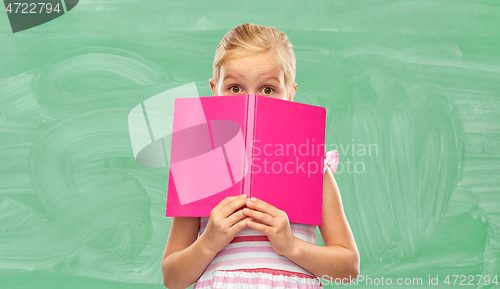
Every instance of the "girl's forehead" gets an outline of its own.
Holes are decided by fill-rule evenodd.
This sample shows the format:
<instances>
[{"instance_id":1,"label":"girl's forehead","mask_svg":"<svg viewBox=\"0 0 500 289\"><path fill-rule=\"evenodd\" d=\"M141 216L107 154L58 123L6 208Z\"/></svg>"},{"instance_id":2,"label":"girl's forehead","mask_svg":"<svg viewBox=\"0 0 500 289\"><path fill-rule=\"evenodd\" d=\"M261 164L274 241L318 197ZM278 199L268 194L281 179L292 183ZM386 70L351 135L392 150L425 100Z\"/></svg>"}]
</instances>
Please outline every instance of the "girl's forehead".
<instances>
[{"instance_id":1,"label":"girl's forehead","mask_svg":"<svg viewBox=\"0 0 500 289\"><path fill-rule=\"evenodd\" d=\"M243 53L239 52L234 52L229 54L223 62L223 63L228 62L243 62L248 63L257 62L271 64L279 66L277 55L271 51L259 52L248 52L248 51Z\"/></svg>"},{"instance_id":2,"label":"girl's forehead","mask_svg":"<svg viewBox=\"0 0 500 289\"><path fill-rule=\"evenodd\" d=\"M261 81L262 80L270 80L272 79L279 82L284 82L284 76L283 72L276 67L272 69L268 69L261 67L255 67L254 69L242 66L241 69L229 68L226 70L221 71L221 76L220 80L225 81L226 79L233 80Z\"/></svg>"},{"instance_id":3,"label":"girl's forehead","mask_svg":"<svg viewBox=\"0 0 500 289\"><path fill-rule=\"evenodd\" d=\"M259 54L256 54L243 57L226 59L221 66L221 73L226 74L246 74L258 71L259 73L270 74L278 75L283 73L281 68L277 61L267 55Z\"/></svg>"}]
</instances>

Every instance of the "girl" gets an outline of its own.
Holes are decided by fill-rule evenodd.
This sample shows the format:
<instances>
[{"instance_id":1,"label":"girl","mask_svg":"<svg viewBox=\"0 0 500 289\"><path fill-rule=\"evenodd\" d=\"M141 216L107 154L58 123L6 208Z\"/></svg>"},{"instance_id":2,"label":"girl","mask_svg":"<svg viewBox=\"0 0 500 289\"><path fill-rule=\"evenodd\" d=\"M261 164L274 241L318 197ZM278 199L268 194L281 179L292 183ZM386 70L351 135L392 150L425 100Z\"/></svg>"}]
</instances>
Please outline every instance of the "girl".
<instances>
[{"instance_id":1,"label":"girl","mask_svg":"<svg viewBox=\"0 0 500 289\"><path fill-rule=\"evenodd\" d=\"M333 159L338 157L337 151L326 154L323 188L323 209L322 224L319 228L325 246L316 246L315 226L290 223L285 212L259 199L237 196L225 198L212 210L209 218L174 217L162 261L163 284L170 289L187 287L196 282L193 288L320 288L324 282L340 278L345 285L356 278L359 272L359 254L351 231L343 211L340 194L333 175L336 166L330 167ZM244 24L234 28L227 33L217 48L210 85L214 96L244 94L257 94L292 101L297 90L295 79L295 58L292 46L285 34L272 27ZM319 278L326 280L321 283Z\"/></svg>"}]
</instances>

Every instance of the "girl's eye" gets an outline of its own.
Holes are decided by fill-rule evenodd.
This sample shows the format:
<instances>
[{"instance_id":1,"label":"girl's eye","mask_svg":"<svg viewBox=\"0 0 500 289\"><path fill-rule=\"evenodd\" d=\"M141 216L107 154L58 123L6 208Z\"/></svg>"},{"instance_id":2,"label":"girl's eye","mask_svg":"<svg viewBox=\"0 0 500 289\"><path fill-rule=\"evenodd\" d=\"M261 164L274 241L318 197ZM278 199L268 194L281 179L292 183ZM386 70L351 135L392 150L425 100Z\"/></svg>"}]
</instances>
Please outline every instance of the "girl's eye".
<instances>
[{"instance_id":1,"label":"girl's eye","mask_svg":"<svg viewBox=\"0 0 500 289\"><path fill-rule=\"evenodd\" d=\"M264 94L271 94L274 90L273 88L269 87L265 87L263 90Z\"/></svg>"},{"instance_id":2,"label":"girl's eye","mask_svg":"<svg viewBox=\"0 0 500 289\"><path fill-rule=\"evenodd\" d=\"M234 93L238 93L242 91L241 90L238 86L232 86L231 88L230 86L230 91Z\"/></svg>"}]
</instances>

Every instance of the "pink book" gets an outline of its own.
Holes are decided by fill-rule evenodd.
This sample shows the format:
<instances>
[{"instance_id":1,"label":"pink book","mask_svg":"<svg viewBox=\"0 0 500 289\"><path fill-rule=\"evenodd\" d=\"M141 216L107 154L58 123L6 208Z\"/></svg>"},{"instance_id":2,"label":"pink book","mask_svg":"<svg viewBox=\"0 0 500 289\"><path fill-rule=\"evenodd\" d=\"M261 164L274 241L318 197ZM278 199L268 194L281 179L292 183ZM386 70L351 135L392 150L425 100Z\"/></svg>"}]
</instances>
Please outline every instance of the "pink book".
<instances>
[{"instance_id":1,"label":"pink book","mask_svg":"<svg viewBox=\"0 0 500 289\"><path fill-rule=\"evenodd\" d=\"M314 225L321 225L325 142L325 132L326 112L325 108L251 94L240 95L209 97L177 98L174 105L173 130L171 145L166 217L208 217L212 209L225 197L243 194L261 199L286 212L290 222Z\"/></svg>"}]
</instances>

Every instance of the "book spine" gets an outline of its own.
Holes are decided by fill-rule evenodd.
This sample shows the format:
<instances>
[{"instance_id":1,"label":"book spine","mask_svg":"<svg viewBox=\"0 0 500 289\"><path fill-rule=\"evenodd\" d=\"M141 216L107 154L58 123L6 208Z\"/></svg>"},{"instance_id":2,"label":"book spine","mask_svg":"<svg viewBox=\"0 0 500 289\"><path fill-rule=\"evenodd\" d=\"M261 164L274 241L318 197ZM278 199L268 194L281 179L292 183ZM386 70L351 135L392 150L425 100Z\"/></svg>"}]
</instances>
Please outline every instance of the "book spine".
<instances>
[{"instance_id":1,"label":"book spine","mask_svg":"<svg viewBox=\"0 0 500 289\"><path fill-rule=\"evenodd\" d=\"M248 167L248 171L244 178L243 183L243 194L247 194L247 197L252 197L251 184L252 174L253 152L253 145L255 130L255 121L256 95L251 94L247 96L246 124L245 147L245 162L248 162L244 165Z\"/></svg>"},{"instance_id":2,"label":"book spine","mask_svg":"<svg viewBox=\"0 0 500 289\"><path fill-rule=\"evenodd\" d=\"M245 110L244 122L242 130L243 135L244 147L244 152L242 158L242 162L243 166L242 170L244 173L244 175L240 183L240 194L246 194L245 187L245 182L247 173L248 175L248 170L244 169L248 166L247 159L247 139L248 131L247 127L248 121L248 109L249 95L245 95Z\"/></svg>"}]
</instances>

